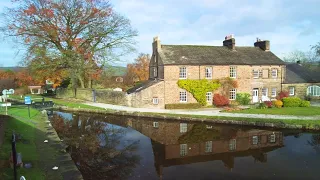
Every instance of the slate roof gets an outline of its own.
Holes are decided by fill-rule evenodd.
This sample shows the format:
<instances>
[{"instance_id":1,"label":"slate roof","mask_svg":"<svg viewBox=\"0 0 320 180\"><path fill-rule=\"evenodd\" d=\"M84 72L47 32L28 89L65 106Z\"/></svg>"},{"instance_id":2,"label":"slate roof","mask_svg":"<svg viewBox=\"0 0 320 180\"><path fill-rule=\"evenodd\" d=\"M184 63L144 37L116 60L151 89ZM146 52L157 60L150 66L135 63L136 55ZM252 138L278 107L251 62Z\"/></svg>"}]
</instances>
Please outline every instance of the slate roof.
<instances>
[{"instance_id":1,"label":"slate roof","mask_svg":"<svg viewBox=\"0 0 320 180\"><path fill-rule=\"evenodd\" d=\"M291 63L293 64L287 64L286 69L286 74L284 83L288 84L295 83L320 83L320 73L315 73L311 72L305 68L300 65L296 63Z\"/></svg>"},{"instance_id":2,"label":"slate roof","mask_svg":"<svg viewBox=\"0 0 320 180\"><path fill-rule=\"evenodd\" d=\"M160 80L148 80L144 82L142 82L142 83L135 86L127 90L127 94L135 93L147 88L151 86L160 82Z\"/></svg>"},{"instance_id":3,"label":"slate roof","mask_svg":"<svg viewBox=\"0 0 320 180\"><path fill-rule=\"evenodd\" d=\"M270 51L264 51L257 47L244 47L246 46L235 47L235 50L232 50L227 47L223 46L209 46L187 45L162 45L159 53L164 65L285 65L285 63L279 58Z\"/></svg>"}]
</instances>

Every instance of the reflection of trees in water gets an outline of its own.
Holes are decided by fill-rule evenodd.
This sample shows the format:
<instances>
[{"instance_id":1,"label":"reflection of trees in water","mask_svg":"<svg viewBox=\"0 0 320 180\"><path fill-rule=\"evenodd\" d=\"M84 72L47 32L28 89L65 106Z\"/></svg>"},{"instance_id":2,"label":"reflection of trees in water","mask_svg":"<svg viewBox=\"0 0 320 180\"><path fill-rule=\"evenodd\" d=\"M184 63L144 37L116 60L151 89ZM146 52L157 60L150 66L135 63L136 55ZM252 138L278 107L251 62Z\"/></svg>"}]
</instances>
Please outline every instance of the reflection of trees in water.
<instances>
[{"instance_id":1,"label":"reflection of trees in water","mask_svg":"<svg viewBox=\"0 0 320 180\"><path fill-rule=\"evenodd\" d=\"M311 140L308 141L308 144L312 146L313 146L314 149L319 153L320 153L320 134L315 134L311 136Z\"/></svg>"},{"instance_id":2,"label":"reflection of trees in water","mask_svg":"<svg viewBox=\"0 0 320 180\"><path fill-rule=\"evenodd\" d=\"M52 124L60 136L68 146L67 149L83 175L85 179L123 179L130 176L134 167L139 163L140 157L134 154L138 146L138 142L128 142L124 144L119 140L127 133L124 129L111 126L101 121L96 121L92 119L76 116L73 118L72 122L66 121L59 115L54 115L52 118Z\"/></svg>"}]
</instances>

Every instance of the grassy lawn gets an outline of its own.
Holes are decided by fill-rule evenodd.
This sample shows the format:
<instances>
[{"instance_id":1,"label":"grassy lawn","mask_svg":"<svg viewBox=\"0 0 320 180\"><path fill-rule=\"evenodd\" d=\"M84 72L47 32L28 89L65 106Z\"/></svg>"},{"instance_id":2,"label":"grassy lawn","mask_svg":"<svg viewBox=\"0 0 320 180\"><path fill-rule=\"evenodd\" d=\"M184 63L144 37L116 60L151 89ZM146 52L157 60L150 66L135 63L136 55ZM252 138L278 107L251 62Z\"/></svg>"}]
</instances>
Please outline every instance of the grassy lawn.
<instances>
[{"instance_id":1,"label":"grassy lawn","mask_svg":"<svg viewBox=\"0 0 320 180\"><path fill-rule=\"evenodd\" d=\"M265 114L282 115L286 115L305 116L309 116L320 115L320 107L286 107L282 108L273 108L261 109L257 109L251 108L253 109L246 109L237 111L233 111L229 113L236 113L255 114Z\"/></svg>"}]
</instances>

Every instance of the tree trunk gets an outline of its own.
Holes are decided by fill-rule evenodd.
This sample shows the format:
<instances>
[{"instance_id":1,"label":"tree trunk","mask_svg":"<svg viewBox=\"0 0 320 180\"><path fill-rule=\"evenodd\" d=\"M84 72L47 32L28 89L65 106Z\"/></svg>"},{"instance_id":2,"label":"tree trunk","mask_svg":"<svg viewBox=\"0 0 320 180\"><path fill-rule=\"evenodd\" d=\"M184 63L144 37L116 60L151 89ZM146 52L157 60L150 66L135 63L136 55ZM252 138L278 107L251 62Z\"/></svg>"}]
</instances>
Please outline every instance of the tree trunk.
<instances>
[{"instance_id":1,"label":"tree trunk","mask_svg":"<svg viewBox=\"0 0 320 180\"><path fill-rule=\"evenodd\" d=\"M88 77L88 88L92 88L92 78L90 77Z\"/></svg>"},{"instance_id":2,"label":"tree trunk","mask_svg":"<svg viewBox=\"0 0 320 180\"><path fill-rule=\"evenodd\" d=\"M83 78L79 75L78 78L79 79L81 88L85 88L85 86Z\"/></svg>"}]
</instances>

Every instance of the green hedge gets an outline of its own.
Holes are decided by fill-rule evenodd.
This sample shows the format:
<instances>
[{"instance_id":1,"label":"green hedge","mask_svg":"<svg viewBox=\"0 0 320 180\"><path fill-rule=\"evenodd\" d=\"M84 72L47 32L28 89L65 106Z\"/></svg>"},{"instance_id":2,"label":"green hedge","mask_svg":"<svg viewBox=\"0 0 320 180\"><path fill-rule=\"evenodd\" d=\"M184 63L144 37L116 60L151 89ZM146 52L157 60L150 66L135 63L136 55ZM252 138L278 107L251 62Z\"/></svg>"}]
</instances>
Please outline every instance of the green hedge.
<instances>
[{"instance_id":1,"label":"green hedge","mask_svg":"<svg viewBox=\"0 0 320 180\"><path fill-rule=\"evenodd\" d=\"M286 97L282 99L283 103L283 106L286 107L299 107L302 101L300 98L296 97Z\"/></svg>"},{"instance_id":2,"label":"green hedge","mask_svg":"<svg viewBox=\"0 0 320 180\"><path fill-rule=\"evenodd\" d=\"M197 109L202 107L202 105L198 103L181 103L177 104L167 104L165 105L165 109Z\"/></svg>"},{"instance_id":3,"label":"green hedge","mask_svg":"<svg viewBox=\"0 0 320 180\"><path fill-rule=\"evenodd\" d=\"M236 100L239 104L243 105L247 105L249 104L251 100L250 95L249 93L237 93L236 96Z\"/></svg>"},{"instance_id":4,"label":"green hedge","mask_svg":"<svg viewBox=\"0 0 320 180\"><path fill-rule=\"evenodd\" d=\"M310 107L310 101L301 101L300 107Z\"/></svg>"}]
</instances>

